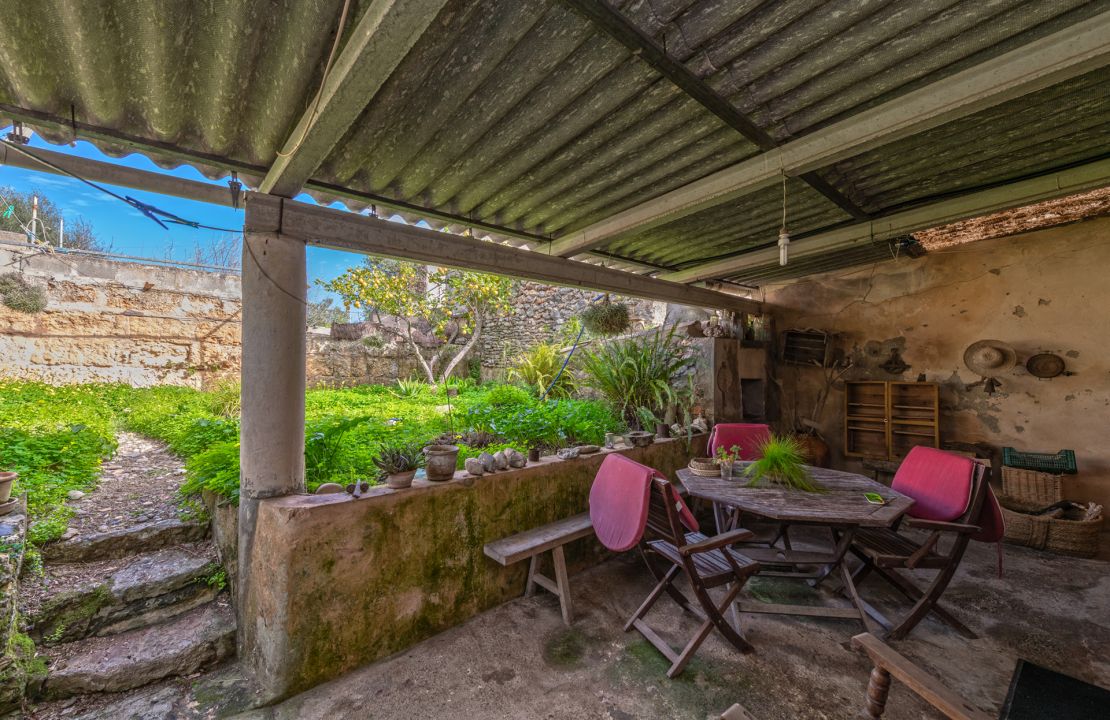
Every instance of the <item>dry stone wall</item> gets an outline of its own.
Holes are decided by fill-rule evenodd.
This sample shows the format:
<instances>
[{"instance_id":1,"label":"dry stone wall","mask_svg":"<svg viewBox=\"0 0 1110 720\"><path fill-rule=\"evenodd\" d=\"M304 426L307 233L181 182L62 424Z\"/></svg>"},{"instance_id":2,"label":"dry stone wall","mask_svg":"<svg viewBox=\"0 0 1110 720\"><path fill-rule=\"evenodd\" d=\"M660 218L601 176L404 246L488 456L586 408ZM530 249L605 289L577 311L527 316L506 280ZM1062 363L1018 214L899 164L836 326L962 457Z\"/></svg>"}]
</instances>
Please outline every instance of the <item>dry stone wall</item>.
<instances>
[{"instance_id":1,"label":"dry stone wall","mask_svg":"<svg viewBox=\"0 0 1110 720\"><path fill-rule=\"evenodd\" d=\"M238 374L240 358L240 287L237 275L119 262L77 254L47 253L27 247L0 244L0 267L19 274L25 281L46 289L47 307L39 313L22 313L0 304L0 374L7 378L38 379L54 383L89 382L120 382L135 386L171 384L199 387L215 377Z\"/></svg>"},{"instance_id":2,"label":"dry stone wall","mask_svg":"<svg viewBox=\"0 0 1110 720\"><path fill-rule=\"evenodd\" d=\"M513 365L519 358L521 352L541 342L552 341L565 337L563 328L567 321L578 315L599 294L595 291L550 286L529 282L520 282L515 285L510 304L512 309L509 314L492 319L485 328L478 349L483 375L489 377ZM633 329L640 329L660 324L666 312L666 304L632 298L614 297L613 301L628 303Z\"/></svg>"}]
</instances>

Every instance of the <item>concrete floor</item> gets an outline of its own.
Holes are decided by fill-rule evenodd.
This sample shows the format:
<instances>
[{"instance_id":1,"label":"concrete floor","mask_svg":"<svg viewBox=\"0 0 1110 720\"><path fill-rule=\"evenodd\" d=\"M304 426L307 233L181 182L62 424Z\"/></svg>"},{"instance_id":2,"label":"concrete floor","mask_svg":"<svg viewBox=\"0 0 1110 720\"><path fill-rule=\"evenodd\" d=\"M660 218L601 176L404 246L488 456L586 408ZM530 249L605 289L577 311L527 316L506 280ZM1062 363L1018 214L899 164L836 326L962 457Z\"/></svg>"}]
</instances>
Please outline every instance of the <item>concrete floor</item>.
<instances>
[{"instance_id":1,"label":"concrete floor","mask_svg":"<svg viewBox=\"0 0 1110 720\"><path fill-rule=\"evenodd\" d=\"M650 576L632 553L572 577L577 617L572 629L562 626L555 599L546 594L510 602L393 657L351 673L275 706L237 716L241 720L462 718L468 720L554 720L592 718L615 720L713 719L734 702L740 702L760 720L804 718L859 718L870 665L847 644L860 627L851 621L758 615L742 615L744 630L757 652L739 656L717 636L711 636L679 680L665 678L666 661L636 633L622 633L623 623L651 588ZM993 716L1004 699L1015 661L1020 657L1110 688L1110 563L1070 559L1006 545L1004 577L997 577L995 548L974 543L946 597L948 605L981 636L970 642L930 618L896 647L951 688ZM686 642L697 622L665 599L648 618L675 646ZM820 596L798 582L756 578L750 585L750 595L763 600L817 601ZM940 717L896 683L885 717L891 720ZM878 584L864 586L866 596L886 608L887 593Z\"/></svg>"}]
</instances>

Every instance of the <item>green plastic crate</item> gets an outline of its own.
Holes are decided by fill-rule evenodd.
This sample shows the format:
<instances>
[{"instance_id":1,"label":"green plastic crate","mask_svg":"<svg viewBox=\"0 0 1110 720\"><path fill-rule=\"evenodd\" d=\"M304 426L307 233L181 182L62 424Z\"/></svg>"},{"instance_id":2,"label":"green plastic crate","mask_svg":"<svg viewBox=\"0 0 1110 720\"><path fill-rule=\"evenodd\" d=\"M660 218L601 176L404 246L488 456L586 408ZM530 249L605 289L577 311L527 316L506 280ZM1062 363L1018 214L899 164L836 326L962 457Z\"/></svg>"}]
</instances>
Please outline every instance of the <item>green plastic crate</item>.
<instances>
[{"instance_id":1,"label":"green plastic crate","mask_svg":"<svg viewBox=\"0 0 1110 720\"><path fill-rule=\"evenodd\" d=\"M1076 456L1073 450L1063 449L1054 454L1019 451L1010 447L1003 447L1003 465L1011 467L1053 474L1077 474Z\"/></svg>"}]
</instances>

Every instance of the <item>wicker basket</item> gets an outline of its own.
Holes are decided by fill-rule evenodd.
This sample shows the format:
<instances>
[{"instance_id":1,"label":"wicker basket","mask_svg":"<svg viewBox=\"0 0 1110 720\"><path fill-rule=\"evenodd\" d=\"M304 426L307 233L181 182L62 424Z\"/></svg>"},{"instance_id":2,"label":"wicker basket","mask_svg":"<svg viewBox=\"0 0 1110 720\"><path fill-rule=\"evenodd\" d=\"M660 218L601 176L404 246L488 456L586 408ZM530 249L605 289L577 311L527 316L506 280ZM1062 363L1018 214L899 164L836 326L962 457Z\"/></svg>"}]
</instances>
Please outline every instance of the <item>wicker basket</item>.
<instances>
[{"instance_id":1,"label":"wicker basket","mask_svg":"<svg viewBox=\"0 0 1110 720\"><path fill-rule=\"evenodd\" d=\"M1005 524L1005 539L1009 542L1055 553L1088 558L1097 556L1099 548L1099 535L1103 521L1102 517L1093 520L1073 519L1081 516L1081 511L1063 511L1059 516L1026 514L1044 507L1041 503L1030 504L1008 497L999 497Z\"/></svg>"},{"instance_id":2,"label":"wicker basket","mask_svg":"<svg viewBox=\"0 0 1110 720\"><path fill-rule=\"evenodd\" d=\"M1059 502L1064 499L1062 475L1058 475L1011 467L1002 467L1002 494L1017 502L1040 508Z\"/></svg>"},{"instance_id":3,"label":"wicker basket","mask_svg":"<svg viewBox=\"0 0 1110 720\"><path fill-rule=\"evenodd\" d=\"M688 467L690 471L697 475L705 477L720 477L721 473L720 466L714 458L692 458L689 462Z\"/></svg>"}]
</instances>

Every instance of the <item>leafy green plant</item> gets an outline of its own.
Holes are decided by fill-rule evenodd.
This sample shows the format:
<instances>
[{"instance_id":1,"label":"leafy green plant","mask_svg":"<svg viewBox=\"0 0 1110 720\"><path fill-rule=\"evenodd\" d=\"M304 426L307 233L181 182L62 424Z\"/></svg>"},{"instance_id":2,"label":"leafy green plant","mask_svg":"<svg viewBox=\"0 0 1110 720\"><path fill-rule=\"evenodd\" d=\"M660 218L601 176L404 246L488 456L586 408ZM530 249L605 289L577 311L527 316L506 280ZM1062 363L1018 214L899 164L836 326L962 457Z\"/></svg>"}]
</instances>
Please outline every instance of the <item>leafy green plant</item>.
<instances>
[{"instance_id":1,"label":"leafy green plant","mask_svg":"<svg viewBox=\"0 0 1110 720\"><path fill-rule=\"evenodd\" d=\"M209 390L210 398L208 406L211 413L220 417L237 419L241 412L241 385L238 380L226 379L217 383Z\"/></svg>"},{"instance_id":2,"label":"leafy green plant","mask_svg":"<svg viewBox=\"0 0 1110 720\"><path fill-rule=\"evenodd\" d=\"M535 401L531 394L522 388L514 385L503 384L495 386L489 390L486 399L489 405L495 407L517 407L522 406L526 407L532 405Z\"/></svg>"},{"instance_id":3,"label":"leafy green plant","mask_svg":"<svg viewBox=\"0 0 1110 720\"><path fill-rule=\"evenodd\" d=\"M182 496L198 494L203 490L208 490L232 501L238 504L240 488L240 455L238 442L225 442L215 444L198 454L185 460L186 478L179 491Z\"/></svg>"},{"instance_id":4,"label":"leafy green plant","mask_svg":"<svg viewBox=\"0 0 1110 720\"><path fill-rule=\"evenodd\" d=\"M354 417L340 418L330 417L313 423L312 429L306 429L305 454L305 483L319 484L342 471L340 459L344 437L356 428L370 421L368 417Z\"/></svg>"},{"instance_id":5,"label":"leafy green plant","mask_svg":"<svg viewBox=\"0 0 1110 720\"><path fill-rule=\"evenodd\" d=\"M650 408L642 406L635 408L635 413L640 426L643 430L654 430L656 424L662 422Z\"/></svg>"},{"instance_id":6,"label":"leafy green plant","mask_svg":"<svg viewBox=\"0 0 1110 720\"><path fill-rule=\"evenodd\" d=\"M397 379L391 393L400 398L415 398L424 394L428 391L430 386L420 380L412 379Z\"/></svg>"},{"instance_id":7,"label":"leafy green plant","mask_svg":"<svg viewBox=\"0 0 1110 720\"><path fill-rule=\"evenodd\" d=\"M745 468L744 472L749 478L748 487L756 487L765 483L808 492L824 492L824 488L815 482L805 462L805 452L800 442L795 437L773 434L761 447L762 456Z\"/></svg>"},{"instance_id":8,"label":"leafy green plant","mask_svg":"<svg viewBox=\"0 0 1110 720\"><path fill-rule=\"evenodd\" d=\"M731 465L739 459L741 451L741 447L735 444L728 448L722 446L717 448L715 454L715 458L718 463Z\"/></svg>"},{"instance_id":9,"label":"leafy green plant","mask_svg":"<svg viewBox=\"0 0 1110 720\"><path fill-rule=\"evenodd\" d=\"M654 429L642 427L637 408L646 408L657 417L663 416L667 408L676 398L675 384L680 376L690 367L691 363L678 339L673 325L668 331L658 330L643 336L609 341L596 350L585 352L581 365L587 384L598 391L617 408L629 425L642 429Z\"/></svg>"},{"instance_id":10,"label":"leafy green plant","mask_svg":"<svg viewBox=\"0 0 1110 720\"><path fill-rule=\"evenodd\" d=\"M417 443L407 443L403 444L382 446L373 462L383 475L391 475L416 470L424 464L424 456L421 445Z\"/></svg>"},{"instance_id":11,"label":"leafy green plant","mask_svg":"<svg viewBox=\"0 0 1110 720\"><path fill-rule=\"evenodd\" d=\"M565 358L559 347L551 343L541 343L534 346L523 355L520 360L508 373L509 380L520 383L528 387L539 397L550 387L548 398L565 398L574 394L576 383L573 373L569 367L561 372Z\"/></svg>"}]
</instances>

